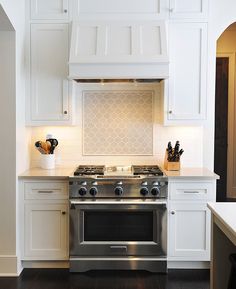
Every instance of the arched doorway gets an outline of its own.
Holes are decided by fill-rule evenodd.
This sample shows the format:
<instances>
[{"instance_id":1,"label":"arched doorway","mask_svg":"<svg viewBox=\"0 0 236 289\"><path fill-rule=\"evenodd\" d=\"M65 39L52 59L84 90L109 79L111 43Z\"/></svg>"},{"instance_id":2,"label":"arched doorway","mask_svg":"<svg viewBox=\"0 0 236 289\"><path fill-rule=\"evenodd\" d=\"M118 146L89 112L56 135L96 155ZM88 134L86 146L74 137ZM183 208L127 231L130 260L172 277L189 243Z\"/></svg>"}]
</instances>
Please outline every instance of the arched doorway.
<instances>
[{"instance_id":1,"label":"arched doorway","mask_svg":"<svg viewBox=\"0 0 236 289\"><path fill-rule=\"evenodd\" d=\"M227 199L236 198L236 146L235 119L236 111L235 88L235 73L236 65L235 67L236 44L236 23L232 23L221 35L217 41L216 75L215 123L215 139L214 162L214 170L221 177L217 185L217 201L224 201Z\"/></svg>"}]
</instances>

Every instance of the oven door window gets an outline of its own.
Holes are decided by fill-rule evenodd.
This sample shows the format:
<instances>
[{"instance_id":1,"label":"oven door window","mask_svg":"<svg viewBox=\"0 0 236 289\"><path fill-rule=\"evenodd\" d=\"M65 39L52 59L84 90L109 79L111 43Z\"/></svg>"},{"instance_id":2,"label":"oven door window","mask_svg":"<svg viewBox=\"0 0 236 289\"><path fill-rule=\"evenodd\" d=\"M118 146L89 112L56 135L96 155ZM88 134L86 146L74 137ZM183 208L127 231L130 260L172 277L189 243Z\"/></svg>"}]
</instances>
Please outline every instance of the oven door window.
<instances>
[{"instance_id":1,"label":"oven door window","mask_svg":"<svg viewBox=\"0 0 236 289\"><path fill-rule=\"evenodd\" d=\"M136 210L132 212L127 210L121 211L108 211L91 210L87 211L84 211L84 241L153 241L154 236L153 227L153 221L154 217L153 215L154 211L138 211Z\"/></svg>"}]
</instances>

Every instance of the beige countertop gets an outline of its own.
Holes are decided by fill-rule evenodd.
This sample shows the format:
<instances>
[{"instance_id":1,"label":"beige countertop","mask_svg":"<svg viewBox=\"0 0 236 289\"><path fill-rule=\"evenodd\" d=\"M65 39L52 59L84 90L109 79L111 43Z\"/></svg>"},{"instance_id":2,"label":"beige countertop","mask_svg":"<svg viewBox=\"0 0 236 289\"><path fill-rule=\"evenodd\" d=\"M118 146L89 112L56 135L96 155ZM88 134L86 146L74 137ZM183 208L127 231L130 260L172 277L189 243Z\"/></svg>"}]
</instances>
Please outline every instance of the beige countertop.
<instances>
[{"instance_id":1,"label":"beige countertop","mask_svg":"<svg viewBox=\"0 0 236 289\"><path fill-rule=\"evenodd\" d=\"M37 168L32 168L26 171L18 176L19 179L38 179L36 178L43 179L66 179L74 173L75 167L70 167L72 168L57 168L49 170L45 169Z\"/></svg>"},{"instance_id":2,"label":"beige countertop","mask_svg":"<svg viewBox=\"0 0 236 289\"><path fill-rule=\"evenodd\" d=\"M182 179L189 178L198 178L215 179L219 179L219 176L213 172L205 168L183 168L179 171L168 171L164 170L164 172L168 178L173 179L177 179L184 178Z\"/></svg>"},{"instance_id":3,"label":"beige countertop","mask_svg":"<svg viewBox=\"0 0 236 289\"><path fill-rule=\"evenodd\" d=\"M65 179L69 177L70 176L72 176L75 169L75 167L71 167L69 168L57 168L50 170L43 169L39 168L32 168L19 175L19 179L34 179L38 178L42 179ZM168 178L173 179L199 178L214 179L219 179L219 176L207 169L203 168L183 168L179 171L165 171L164 169L164 172Z\"/></svg>"}]
</instances>

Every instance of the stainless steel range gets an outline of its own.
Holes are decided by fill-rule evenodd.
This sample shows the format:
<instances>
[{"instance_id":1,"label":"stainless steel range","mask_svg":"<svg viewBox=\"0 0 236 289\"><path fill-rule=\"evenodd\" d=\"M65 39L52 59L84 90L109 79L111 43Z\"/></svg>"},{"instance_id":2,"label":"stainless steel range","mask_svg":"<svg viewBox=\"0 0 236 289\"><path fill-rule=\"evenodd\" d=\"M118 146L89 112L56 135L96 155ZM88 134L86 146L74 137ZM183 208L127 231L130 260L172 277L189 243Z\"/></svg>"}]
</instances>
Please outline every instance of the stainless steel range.
<instances>
[{"instance_id":1,"label":"stainless steel range","mask_svg":"<svg viewBox=\"0 0 236 289\"><path fill-rule=\"evenodd\" d=\"M70 191L70 272L82 272L94 269L135 269L146 270L154 272L166 272L167 268L167 264L166 260L167 254L167 191L168 184L167 179L158 166L107 167L103 166L79 166L70 179L69 183Z\"/></svg>"}]
</instances>

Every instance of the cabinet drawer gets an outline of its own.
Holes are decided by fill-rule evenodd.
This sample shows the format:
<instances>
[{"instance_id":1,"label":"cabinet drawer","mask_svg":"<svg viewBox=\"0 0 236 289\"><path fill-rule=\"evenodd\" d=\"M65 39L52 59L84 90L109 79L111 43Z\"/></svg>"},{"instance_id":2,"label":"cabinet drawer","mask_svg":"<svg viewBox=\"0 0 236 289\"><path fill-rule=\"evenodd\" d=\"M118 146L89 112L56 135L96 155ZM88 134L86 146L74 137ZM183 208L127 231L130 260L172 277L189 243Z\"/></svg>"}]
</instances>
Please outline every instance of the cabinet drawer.
<instances>
[{"instance_id":1,"label":"cabinet drawer","mask_svg":"<svg viewBox=\"0 0 236 289\"><path fill-rule=\"evenodd\" d=\"M68 182L26 182L24 185L24 199L29 200L55 199L59 200L60 199L67 199L68 197Z\"/></svg>"},{"instance_id":2,"label":"cabinet drawer","mask_svg":"<svg viewBox=\"0 0 236 289\"><path fill-rule=\"evenodd\" d=\"M214 191L214 186L212 182L194 182L190 181L192 182L181 182L169 183L169 191L170 199L173 200L205 200L214 199L213 193Z\"/></svg>"}]
</instances>

